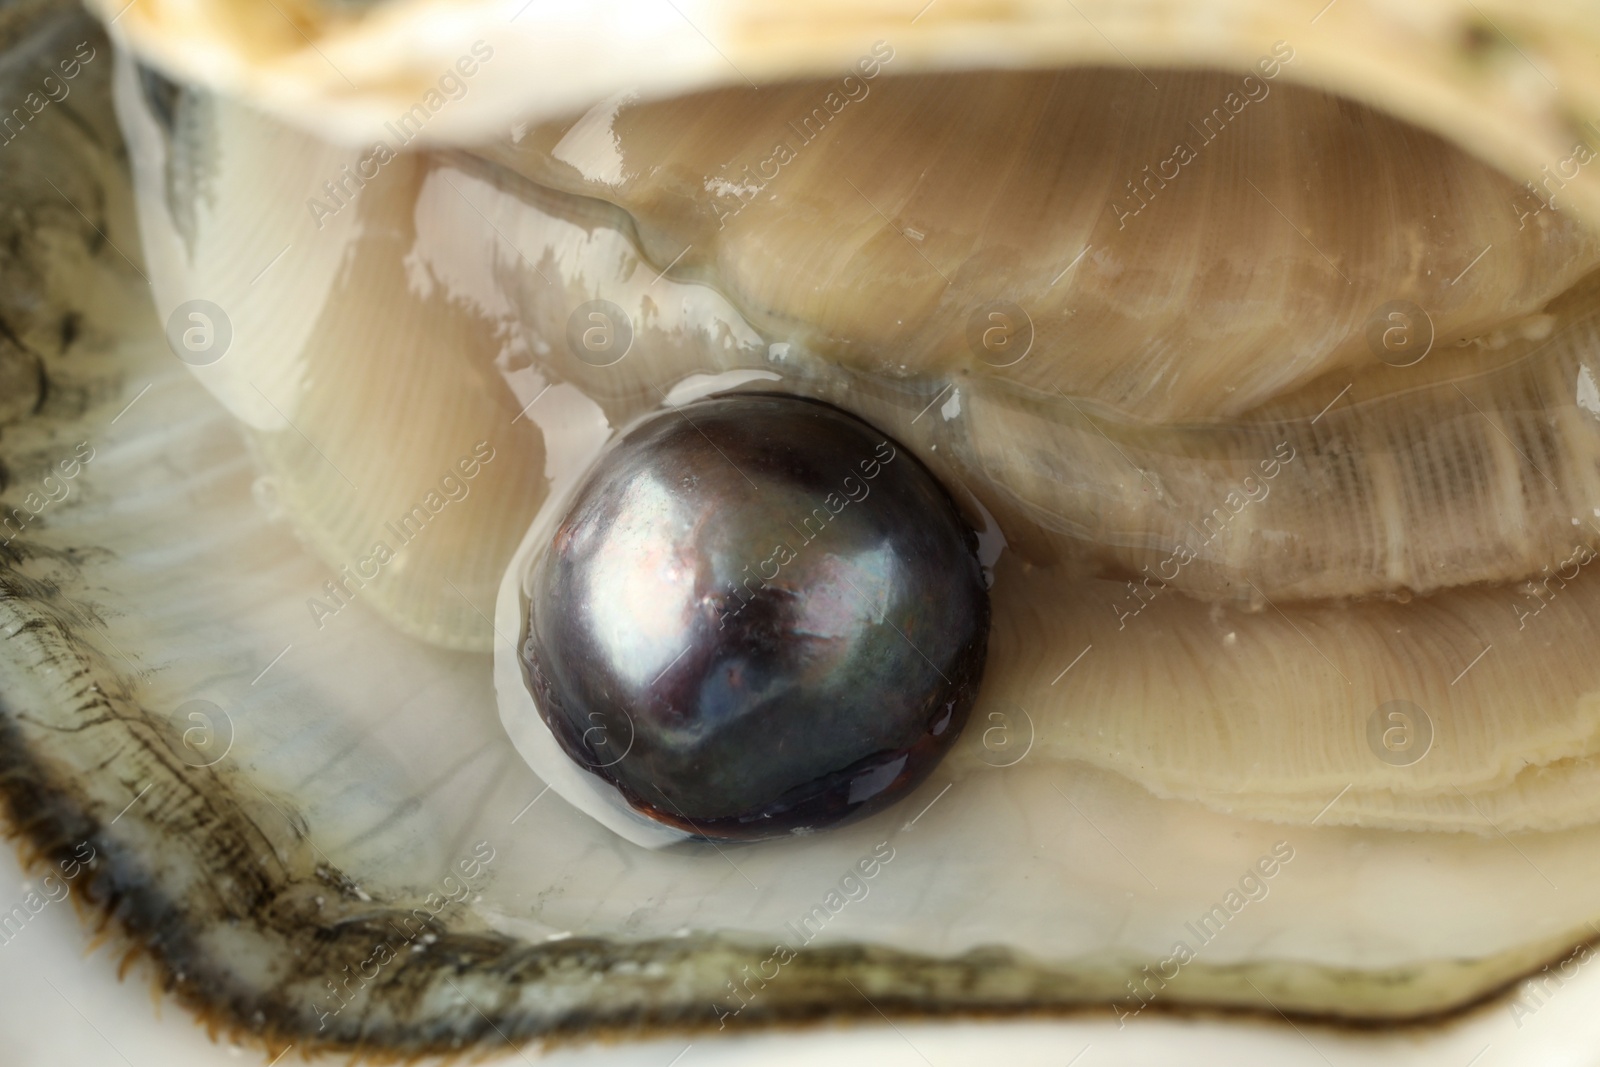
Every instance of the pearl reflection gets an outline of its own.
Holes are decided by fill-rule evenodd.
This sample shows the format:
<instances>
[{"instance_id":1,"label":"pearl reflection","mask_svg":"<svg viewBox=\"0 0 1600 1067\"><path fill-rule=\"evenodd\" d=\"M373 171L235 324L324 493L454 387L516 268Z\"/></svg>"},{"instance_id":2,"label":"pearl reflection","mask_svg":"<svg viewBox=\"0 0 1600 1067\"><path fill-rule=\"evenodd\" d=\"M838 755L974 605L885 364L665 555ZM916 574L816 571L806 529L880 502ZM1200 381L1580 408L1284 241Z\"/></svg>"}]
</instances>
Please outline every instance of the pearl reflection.
<instances>
[{"instance_id":1,"label":"pearl reflection","mask_svg":"<svg viewBox=\"0 0 1600 1067\"><path fill-rule=\"evenodd\" d=\"M636 688L652 682L683 653L684 634L690 631L689 615L695 602L696 560L670 548L693 543L684 535L690 524L679 505L681 498L657 478L640 478L626 489L626 500L614 525L597 533L601 540L592 565L585 573L585 600L591 631L613 669Z\"/></svg>"},{"instance_id":2,"label":"pearl reflection","mask_svg":"<svg viewBox=\"0 0 1600 1067\"><path fill-rule=\"evenodd\" d=\"M849 642L871 625L880 621L891 599L897 577L895 556L889 546L881 542L872 548L844 557L830 553L816 567L813 587L806 592L799 615L795 622L796 631L807 636L824 640Z\"/></svg>"}]
</instances>

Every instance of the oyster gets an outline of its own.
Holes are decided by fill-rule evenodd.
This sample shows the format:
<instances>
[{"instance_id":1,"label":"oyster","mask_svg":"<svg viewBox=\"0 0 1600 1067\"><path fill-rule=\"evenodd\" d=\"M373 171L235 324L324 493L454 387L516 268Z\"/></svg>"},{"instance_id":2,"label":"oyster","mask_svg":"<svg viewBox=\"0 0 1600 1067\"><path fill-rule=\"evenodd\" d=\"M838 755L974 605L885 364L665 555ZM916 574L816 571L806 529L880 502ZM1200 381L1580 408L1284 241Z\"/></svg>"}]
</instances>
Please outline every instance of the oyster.
<instances>
[{"instance_id":1,"label":"oyster","mask_svg":"<svg viewBox=\"0 0 1600 1067\"><path fill-rule=\"evenodd\" d=\"M76 15L15 8L5 28L19 88L94 41L74 93L16 144L1 412L13 538L5 545L4 778L14 820L52 864L96 855L82 882L187 1000L267 1045L421 1052L525 1038L901 1012L1091 1009L1112 1020L1178 1004L1397 1022L1462 1009L1569 951L1599 917L1595 675L1581 650L1600 614L1585 568L1600 541L1596 456L1597 78L1584 50L1600 33L1533 8L1259 10L1239 4L990 11L985 4L840 13L625 8L565 30L541 12L399 3L367 9L142 2L102 12L128 47L117 57ZM832 832L725 851L703 844L644 853L566 805L523 765L498 722L495 673L518 636L514 552L617 427L698 390L774 386L850 409L916 451L964 499L991 546L995 629L974 731L905 807ZM625 315L633 346L620 361L587 361L565 341L573 311L600 300ZM1393 329L1427 332L1421 359L1384 345Z\"/></svg>"}]
</instances>

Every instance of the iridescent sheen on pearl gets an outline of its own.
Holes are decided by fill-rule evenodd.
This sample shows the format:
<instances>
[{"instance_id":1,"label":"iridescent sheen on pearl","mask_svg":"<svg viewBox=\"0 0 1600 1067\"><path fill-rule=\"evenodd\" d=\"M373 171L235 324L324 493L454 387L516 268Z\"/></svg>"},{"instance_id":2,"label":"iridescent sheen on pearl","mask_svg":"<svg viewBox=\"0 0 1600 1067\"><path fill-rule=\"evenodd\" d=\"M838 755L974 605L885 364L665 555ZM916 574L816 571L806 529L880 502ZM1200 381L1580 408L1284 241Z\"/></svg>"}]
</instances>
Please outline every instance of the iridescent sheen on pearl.
<instances>
[{"instance_id":1,"label":"iridescent sheen on pearl","mask_svg":"<svg viewBox=\"0 0 1600 1067\"><path fill-rule=\"evenodd\" d=\"M884 807L922 781L958 736L977 694L988 633L989 604L974 537L941 484L910 453L862 421L829 405L789 396L741 393L660 413L634 428L601 457L534 567L522 661L541 715L566 754L608 782L636 809L660 821L711 838L754 839L819 828Z\"/></svg>"}]
</instances>

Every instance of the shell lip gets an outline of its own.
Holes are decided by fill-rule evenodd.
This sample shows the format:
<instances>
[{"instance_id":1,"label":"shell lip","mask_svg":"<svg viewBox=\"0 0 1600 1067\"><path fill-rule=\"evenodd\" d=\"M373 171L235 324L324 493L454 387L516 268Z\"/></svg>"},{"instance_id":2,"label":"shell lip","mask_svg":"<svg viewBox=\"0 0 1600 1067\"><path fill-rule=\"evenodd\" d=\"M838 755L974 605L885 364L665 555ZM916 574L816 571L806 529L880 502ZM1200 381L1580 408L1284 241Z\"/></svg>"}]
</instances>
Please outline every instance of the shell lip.
<instances>
[{"instance_id":1,"label":"shell lip","mask_svg":"<svg viewBox=\"0 0 1600 1067\"><path fill-rule=\"evenodd\" d=\"M82 918L97 917L96 929L111 939L122 974L131 966L150 966L162 991L171 994L213 1034L276 1057L296 1046L307 1054L358 1054L374 1063L412 1062L420 1054L460 1055L464 1036L441 1030L423 1040L386 1050L372 1048L369 1034L353 1031L324 1034L287 1004L240 999L218 962L182 932L181 903L164 894L131 851L84 876L85 892L72 898ZM843 1023L872 1026L886 1015L902 1022L988 1022L1104 1020L1105 1003L1037 996L1012 1004L943 1005L911 995L876 995L871 1003L860 997L804 1004L752 1005L738 1016L694 1018L685 1015L600 1018L568 1017L536 1029L500 1021L517 1038L537 1037L543 1049L573 1048L664 1037L713 1037L732 1029L747 1036L780 1029L800 1035ZM71 788L34 759L13 721L19 712L0 692L0 831L18 848L25 870L70 860L81 841L113 846L110 829L91 816ZM1335 1013L1159 999L1149 1005L1155 1018L1249 1024L1257 1030L1283 1031L1283 1025L1310 1027L1331 1035L1403 1035L1412 1040L1443 1034L1513 999L1527 977L1571 954L1568 947L1550 955L1547 960L1462 1003L1399 1019L1346 1016ZM445 934L437 947L465 959L521 947L524 967L538 958L584 953L588 942L579 938L537 946L517 946L501 936ZM338 924L313 931L326 943L364 939L362 931ZM498 1042L506 1033L487 1020L467 1041ZM874 949L842 950L841 964ZM1573 943L1600 947L1600 937Z\"/></svg>"},{"instance_id":2,"label":"shell lip","mask_svg":"<svg viewBox=\"0 0 1600 1067\"><path fill-rule=\"evenodd\" d=\"M441 22L433 0L395 0L355 17L333 0L302 4L296 32L257 19L251 4L88 1L119 38L178 78L241 96L284 119L353 145L383 136L384 126L419 105L434 112L417 135L432 144L467 144L527 122L578 114L623 90L658 99L705 89L847 75L864 52L886 46L897 73L1080 66L1129 67L1158 91L1159 68L1209 67L1243 72L1277 44L1299 52L1294 79L1374 105L1441 134L1531 183L1541 181L1578 137L1596 143L1600 128L1591 117L1600 87L1591 58L1600 23L1554 5L1517 5L1508 0L1444 0L1424 6L1287 4L1266 0L1155 0L1141 4L1088 0L1075 5L931 5L920 12L870 5L844 16L809 5L707 0L684 12L636 0L594 6L580 18L565 10L520 10L508 25L501 5L485 0L459 5ZM1600 171L1590 166L1565 181L1564 190L1593 226L1600 215ZM464 95L446 102L435 83L476 48L489 50Z\"/></svg>"}]
</instances>

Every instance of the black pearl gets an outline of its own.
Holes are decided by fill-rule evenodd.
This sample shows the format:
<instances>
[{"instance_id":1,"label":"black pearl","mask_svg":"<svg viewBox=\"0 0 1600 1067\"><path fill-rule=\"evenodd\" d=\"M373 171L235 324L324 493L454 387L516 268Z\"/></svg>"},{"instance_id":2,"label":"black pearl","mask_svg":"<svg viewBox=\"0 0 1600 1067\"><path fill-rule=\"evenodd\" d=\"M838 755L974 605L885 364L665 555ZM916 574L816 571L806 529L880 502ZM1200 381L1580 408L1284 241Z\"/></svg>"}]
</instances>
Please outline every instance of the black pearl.
<instances>
[{"instance_id":1,"label":"black pearl","mask_svg":"<svg viewBox=\"0 0 1600 1067\"><path fill-rule=\"evenodd\" d=\"M630 805L653 818L708 838L749 840L824 827L886 806L924 779L957 738L978 691L987 640L990 608L973 535L939 481L905 449L861 420L829 405L790 396L742 393L660 413L634 428L601 457L534 566L522 662L539 711L568 756L612 784Z\"/></svg>"}]
</instances>

